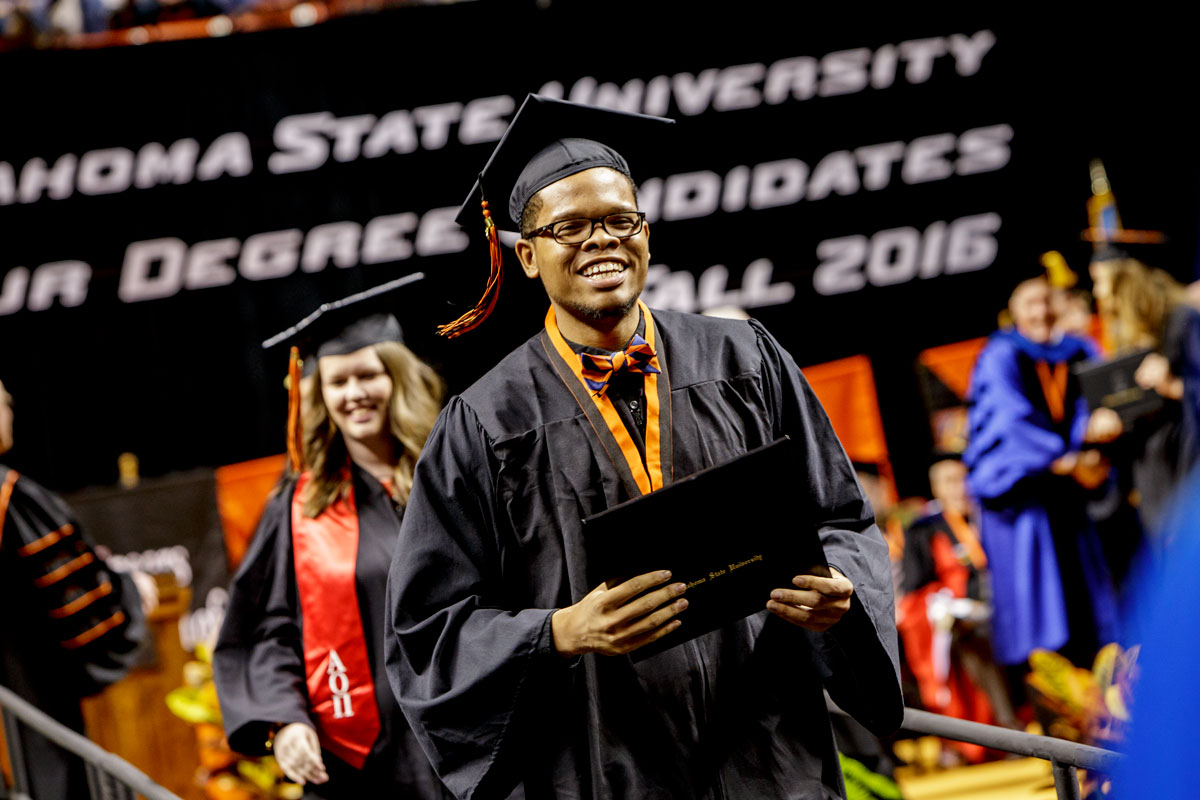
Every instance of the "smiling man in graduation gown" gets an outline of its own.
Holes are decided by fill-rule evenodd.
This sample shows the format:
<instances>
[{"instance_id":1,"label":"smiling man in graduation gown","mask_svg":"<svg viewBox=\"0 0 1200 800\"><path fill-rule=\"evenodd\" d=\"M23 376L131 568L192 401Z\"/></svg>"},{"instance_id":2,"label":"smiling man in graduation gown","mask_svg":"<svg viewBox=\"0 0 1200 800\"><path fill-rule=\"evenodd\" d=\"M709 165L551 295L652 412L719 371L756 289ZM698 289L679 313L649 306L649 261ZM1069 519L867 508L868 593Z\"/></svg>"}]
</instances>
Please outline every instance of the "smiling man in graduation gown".
<instances>
[{"instance_id":1,"label":"smiling man in graduation gown","mask_svg":"<svg viewBox=\"0 0 1200 800\"><path fill-rule=\"evenodd\" d=\"M526 275L540 278L552 302L544 329L447 405L422 454L388 582L388 674L401 706L439 776L460 799L504 796L520 782L529 798L842 798L842 783L822 690L879 735L894 731L902 717L888 554L847 458L798 366L760 324L651 310L639 301L649 262L649 235L622 152L653 139L664 121L529 97L476 184L459 222L478 215L483 190L508 200L507 217L523 234L516 251ZM688 624L684 587L657 571L612 586L591 584L581 519L785 436L796 440L804 467L796 473L790 521L760 519L754 497L713 497L711 502L744 504L747 525L779 525L784 536L818 529L832 577L804 574L811 564L797 565L794 583L763 594L762 611L637 662L627 654ZM479 310L449 327L452 334L475 326L495 302L499 253L489 207L483 205L493 249L493 279Z\"/></svg>"}]
</instances>

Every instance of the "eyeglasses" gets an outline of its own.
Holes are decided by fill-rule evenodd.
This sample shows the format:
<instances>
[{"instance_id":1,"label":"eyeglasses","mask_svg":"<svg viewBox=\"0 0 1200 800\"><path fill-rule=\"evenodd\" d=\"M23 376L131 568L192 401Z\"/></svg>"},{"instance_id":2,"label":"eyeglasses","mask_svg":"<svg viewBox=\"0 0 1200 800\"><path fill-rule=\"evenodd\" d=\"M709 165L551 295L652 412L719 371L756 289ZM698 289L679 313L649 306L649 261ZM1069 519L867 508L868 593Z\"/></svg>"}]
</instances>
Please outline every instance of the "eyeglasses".
<instances>
[{"instance_id":1,"label":"eyeglasses","mask_svg":"<svg viewBox=\"0 0 1200 800\"><path fill-rule=\"evenodd\" d=\"M610 214L603 217L570 219L558 221L534 230L524 237L529 239L549 233L558 243L568 245L581 244L589 239L593 235L596 224L600 223L611 236L621 239L629 238L639 233L643 228L645 212L636 211Z\"/></svg>"}]
</instances>

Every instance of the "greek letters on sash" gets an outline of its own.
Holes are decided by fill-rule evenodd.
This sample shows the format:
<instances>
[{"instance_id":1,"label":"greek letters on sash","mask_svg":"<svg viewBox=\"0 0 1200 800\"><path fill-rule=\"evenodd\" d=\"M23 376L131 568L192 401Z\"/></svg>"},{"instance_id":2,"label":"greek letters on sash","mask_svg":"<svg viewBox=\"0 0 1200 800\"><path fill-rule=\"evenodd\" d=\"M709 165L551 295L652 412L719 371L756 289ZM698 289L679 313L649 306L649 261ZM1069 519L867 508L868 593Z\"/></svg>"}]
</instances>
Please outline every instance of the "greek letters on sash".
<instances>
[{"instance_id":1,"label":"greek letters on sash","mask_svg":"<svg viewBox=\"0 0 1200 800\"><path fill-rule=\"evenodd\" d=\"M327 669L329 689L332 695L335 720L354 716L352 704L349 693L350 683L346 668L335 650L331 649L329 655L329 665Z\"/></svg>"}]
</instances>

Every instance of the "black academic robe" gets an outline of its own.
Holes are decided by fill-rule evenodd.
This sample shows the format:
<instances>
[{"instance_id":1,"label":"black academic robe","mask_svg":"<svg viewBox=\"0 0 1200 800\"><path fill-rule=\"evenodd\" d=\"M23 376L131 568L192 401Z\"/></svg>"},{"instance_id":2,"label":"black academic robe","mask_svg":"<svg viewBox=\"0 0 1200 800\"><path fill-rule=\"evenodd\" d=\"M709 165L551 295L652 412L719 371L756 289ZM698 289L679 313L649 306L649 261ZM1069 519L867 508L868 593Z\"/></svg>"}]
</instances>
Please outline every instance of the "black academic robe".
<instances>
[{"instance_id":1,"label":"black academic robe","mask_svg":"<svg viewBox=\"0 0 1200 800\"><path fill-rule=\"evenodd\" d=\"M901 595L919 591L932 583L946 584L955 589L964 588L965 593L955 595L986 602L989 598L985 590L987 577L977 569L970 560L964 545L959 539L941 511L936 511L913 522L905 534ZM957 557L952 568L956 574L945 575L948 564L939 563L934 543L935 537L943 537L955 551Z\"/></svg>"},{"instance_id":2,"label":"black academic robe","mask_svg":"<svg viewBox=\"0 0 1200 800\"><path fill-rule=\"evenodd\" d=\"M843 788L822 689L875 733L891 733L903 718L888 550L829 421L790 355L758 324L655 311L659 353L670 379L676 478L728 460L786 434L797 440L806 468L796 475L794 526L818 528L830 563L855 583L852 610L826 634L805 632L764 611L641 661L590 654L569 661L554 651L550 623L552 611L576 602L591 590L580 520L626 499L620 480L579 406L552 366L539 334L519 348L444 409L419 462L388 585L388 673L402 708L443 781L460 798L497 798L520 780L529 798L842 798ZM750 510L746 525L780 523L756 518ZM712 502L745 502L741 498L713 497Z\"/></svg>"},{"instance_id":3,"label":"black academic robe","mask_svg":"<svg viewBox=\"0 0 1200 800\"><path fill-rule=\"evenodd\" d=\"M123 677L134 664L147 632L137 590L129 576L106 569L63 499L31 480L0 465L0 610L0 683L73 730L84 732L80 700ZM79 798L89 796L83 762L31 730L23 729L22 740L30 793L35 798Z\"/></svg>"},{"instance_id":4,"label":"black academic robe","mask_svg":"<svg viewBox=\"0 0 1200 800\"><path fill-rule=\"evenodd\" d=\"M214 676L228 742L235 751L249 755L262 755L272 726L300 722L317 727L310 715L302 643L302 621L293 564L291 513L294 483L289 482L269 501L249 549L231 584L229 603L213 657ZM381 730L360 772L326 749L321 753L330 779L326 784L306 786L308 796L347 798L384 797L442 798L448 796L429 765L391 694L384 668L383 607L386 578L403 514L376 479L353 467L353 484L359 521L359 539L355 573L359 611L370 661Z\"/></svg>"}]
</instances>

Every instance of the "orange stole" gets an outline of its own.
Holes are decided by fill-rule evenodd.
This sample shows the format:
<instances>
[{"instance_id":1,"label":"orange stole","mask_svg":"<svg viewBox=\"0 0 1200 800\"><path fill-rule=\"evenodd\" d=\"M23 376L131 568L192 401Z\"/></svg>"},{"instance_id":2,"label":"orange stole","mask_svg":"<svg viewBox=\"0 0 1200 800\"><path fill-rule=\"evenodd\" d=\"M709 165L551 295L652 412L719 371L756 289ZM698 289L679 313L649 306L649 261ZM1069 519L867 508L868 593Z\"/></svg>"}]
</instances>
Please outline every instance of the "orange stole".
<instances>
[{"instance_id":1,"label":"orange stole","mask_svg":"<svg viewBox=\"0 0 1200 800\"><path fill-rule=\"evenodd\" d=\"M958 512L943 508L942 515L955 537L965 550L973 566L980 571L986 569L987 559L975 528ZM965 589L958 596L965 596Z\"/></svg>"},{"instance_id":2,"label":"orange stole","mask_svg":"<svg viewBox=\"0 0 1200 800\"><path fill-rule=\"evenodd\" d=\"M15 471L9 470L0 484L0 539L2 539L5 520L14 485L20 475Z\"/></svg>"},{"instance_id":3,"label":"orange stole","mask_svg":"<svg viewBox=\"0 0 1200 800\"><path fill-rule=\"evenodd\" d=\"M1065 401L1069 371L1069 366L1066 362L1055 363L1052 373L1050 366L1047 362L1039 360L1034 364L1052 420L1057 423L1062 421L1065 417Z\"/></svg>"},{"instance_id":4,"label":"orange stole","mask_svg":"<svg viewBox=\"0 0 1200 800\"><path fill-rule=\"evenodd\" d=\"M645 438L646 462L644 466L639 452L607 393L601 394L589 390L583 374L581 361L566 342L558 328L554 309L551 305L545 319L545 330L555 350L590 398L616 443L640 494L648 494L664 486L664 457L663 426L670 430L670 409L665 409L666 420L661 419L663 412L658 391L660 379L665 382L665 359L659 358L663 372L659 374L646 374L644 378L647 417ZM653 351L657 346L653 320L649 308L639 299L638 304L645 321L645 340ZM574 391L573 395L587 414L587 409ZM667 482L671 479L672 468L666 471ZM567 377L559 375L566 383Z\"/></svg>"},{"instance_id":5,"label":"orange stole","mask_svg":"<svg viewBox=\"0 0 1200 800\"><path fill-rule=\"evenodd\" d=\"M301 611L307 690L322 746L360 770L381 729L369 659L360 615L355 576L359 535L358 515L352 488L344 498L339 499L313 520L302 513L302 492L311 476L306 472L299 477L293 496L291 518L295 574Z\"/></svg>"}]
</instances>

